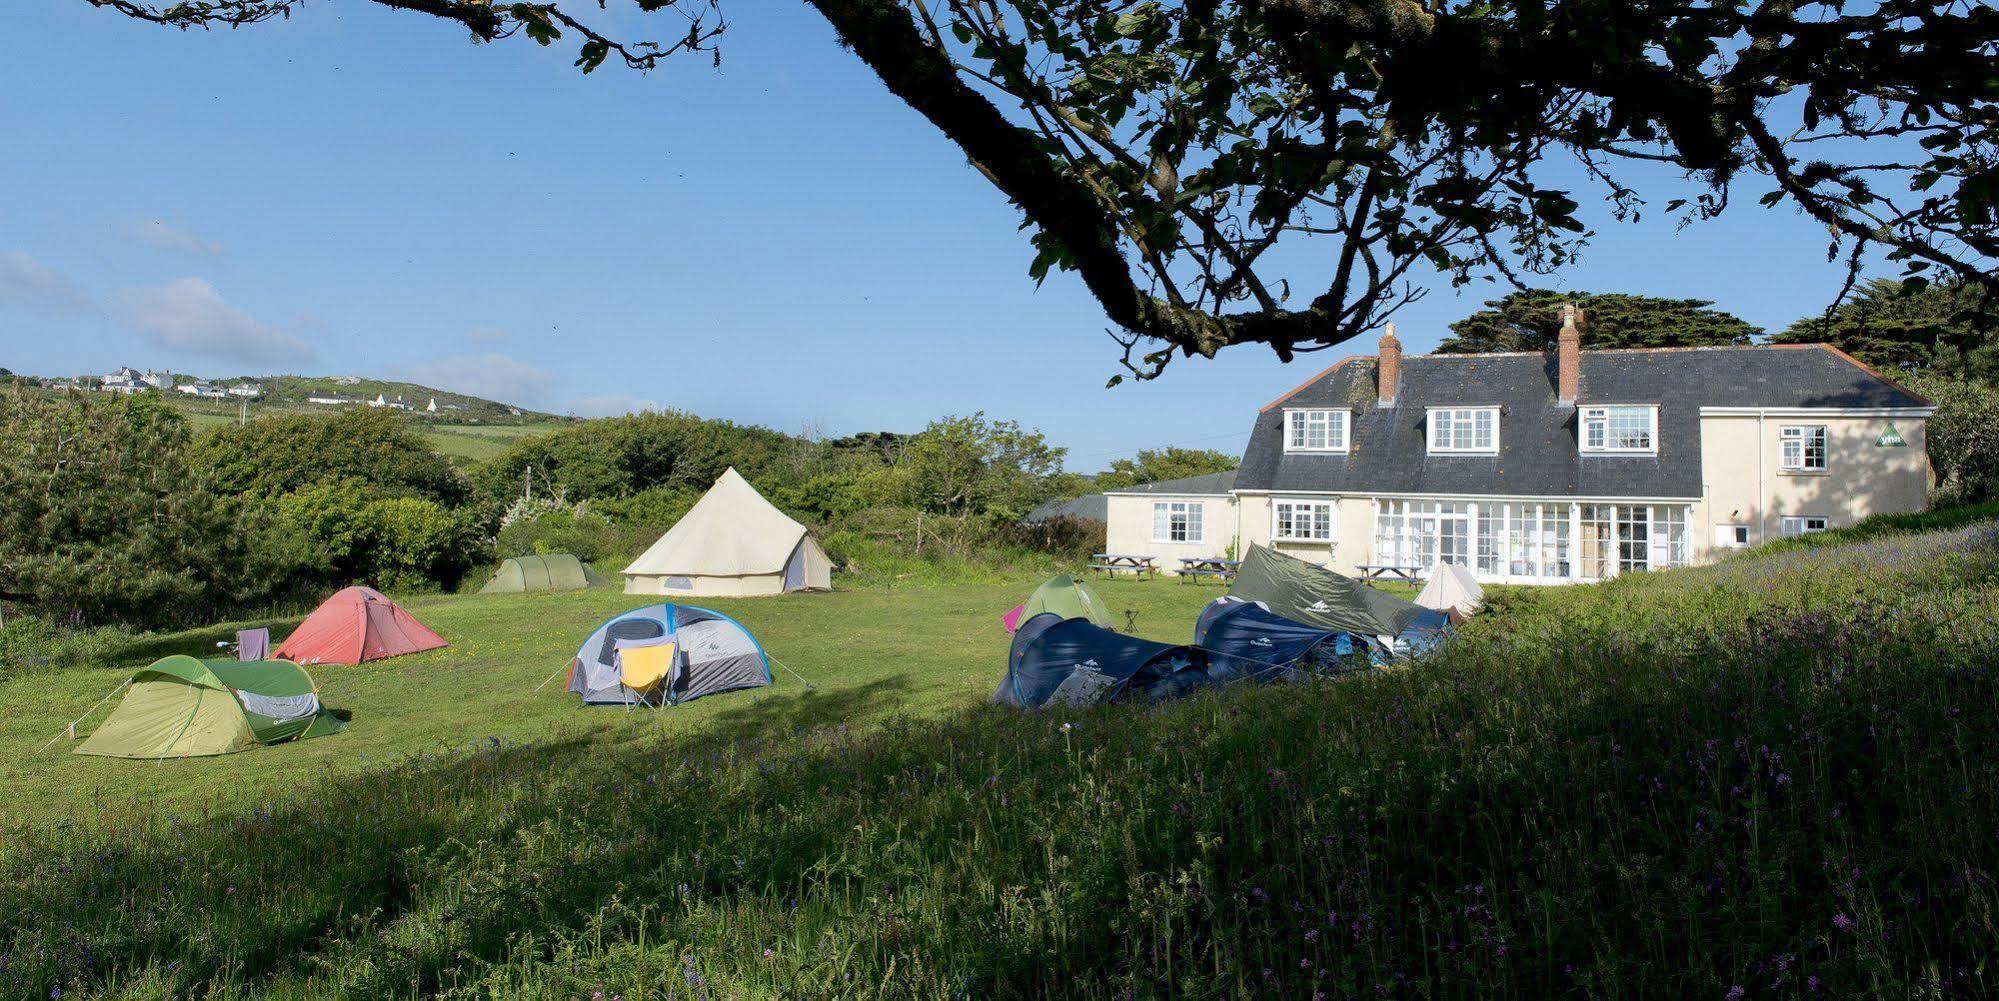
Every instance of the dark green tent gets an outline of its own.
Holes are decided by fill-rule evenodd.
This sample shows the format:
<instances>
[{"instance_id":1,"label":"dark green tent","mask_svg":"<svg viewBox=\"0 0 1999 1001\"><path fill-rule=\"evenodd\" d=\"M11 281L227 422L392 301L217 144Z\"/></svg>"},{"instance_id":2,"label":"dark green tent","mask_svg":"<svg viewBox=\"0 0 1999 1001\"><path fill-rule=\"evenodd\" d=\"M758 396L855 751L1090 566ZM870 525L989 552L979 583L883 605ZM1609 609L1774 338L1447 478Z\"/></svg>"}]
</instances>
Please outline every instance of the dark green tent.
<instances>
[{"instance_id":1,"label":"dark green tent","mask_svg":"<svg viewBox=\"0 0 1999 1001\"><path fill-rule=\"evenodd\" d=\"M1264 603L1271 611L1285 618L1330 630L1379 637L1399 637L1426 616L1426 608L1375 589L1330 570L1259 545L1252 545L1236 574L1229 594L1240 599Z\"/></svg>"},{"instance_id":2,"label":"dark green tent","mask_svg":"<svg viewBox=\"0 0 1999 1001\"><path fill-rule=\"evenodd\" d=\"M511 558L502 563L491 580L482 588L480 593L509 593L580 590L598 584L602 579L576 556L569 554L543 554Z\"/></svg>"},{"instance_id":3,"label":"dark green tent","mask_svg":"<svg viewBox=\"0 0 1999 1001\"><path fill-rule=\"evenodd\" d=\"M289 661L204 661L180 655L164 658L134 675L123 700L74 753L127 758L195 757L231 753L257 746L339 732L346 725L321 707L314 682L300 666Z\"/></svg>"}]
</instances>

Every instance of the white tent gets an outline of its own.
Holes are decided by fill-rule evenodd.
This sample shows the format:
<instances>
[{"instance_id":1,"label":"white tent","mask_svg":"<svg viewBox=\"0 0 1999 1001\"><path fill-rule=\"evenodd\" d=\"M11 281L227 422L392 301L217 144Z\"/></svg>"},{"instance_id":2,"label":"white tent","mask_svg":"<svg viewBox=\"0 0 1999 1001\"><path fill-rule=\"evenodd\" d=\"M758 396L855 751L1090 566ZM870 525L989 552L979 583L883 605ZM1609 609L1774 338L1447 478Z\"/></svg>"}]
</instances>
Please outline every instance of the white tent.
<instances>
[{"instance_id":1,"label":"white tent","mask_svg":"<svg viewBox=\"0 0 1999 1001\"><path fill-rule=\"evenodd\" d=\"M1468 568L1461 564L1440 562L1433 568L1423 589L1414 600L1418 604L1431 609L1453 613L1455 618L1463 618L1476 612L1483 603L1483 591Z\"/></svg>"},{"instance_id":2,"label":"white tent","mask_svg":"<svg viewBox=\"0 0 1999 1001\"><path fill-rule=\"evenodd\" d=\"M627 594L672 594L706 596L757 596L804 590L830 590L831 560L807 529L768 502L749 482L731 467L673 527L624 570Z\"/></svg>"}]
</instances>

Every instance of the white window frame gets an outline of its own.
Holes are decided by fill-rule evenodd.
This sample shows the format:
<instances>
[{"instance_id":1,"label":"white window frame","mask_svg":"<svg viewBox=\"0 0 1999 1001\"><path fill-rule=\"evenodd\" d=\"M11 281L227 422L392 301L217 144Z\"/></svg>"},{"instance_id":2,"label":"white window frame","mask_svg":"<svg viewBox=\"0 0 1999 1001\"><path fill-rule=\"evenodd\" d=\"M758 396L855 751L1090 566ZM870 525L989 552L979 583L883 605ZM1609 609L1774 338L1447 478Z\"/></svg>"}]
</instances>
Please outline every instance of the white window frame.
<instances>
[{"instance_id":1,"label":"white window frame","mask_svg":"<svg viewBox=\"0 0 1999 1001\"><path fill-rule=\"evenodd\" d=\"M1780 523L1780 535L1785 538L1792 538L1829 531L1829 520L1826 516L1804 515L1782 516Z\"/></svg>"},{"instance_id":2,"label":"white window frame","mask_svg":"<svg viewBox=\"0 0 1999 1001\"><path fill-rule=\"evenodd\" d=\"M1154 543L1181 545L1194 545L1205 543L1205 527L1204 502L1198 501L1159 500L1153 503L1153 520L1152 539ZM1174 520L1177 515L1181 520L1181 531L1185 537L1178 539L1172 538ZM1165 531L1162 536L1162 513Z\"/></svg>"},{"instance_id":3,"label":"white window frame","mask_svg":"<svg viewBox=\"0 0 1999 1001\"><path fill-rule=\"evenodd\" d=\"M1822 474L1829 471L1830 434L1828 426L1823 424L1780 425L1779 432L1779 467L1782 472L1792 474ZM1810 446L1814 435L1818 442L1818 463L1814 466L1810 461ZM1792 452L1792 445L1796 446L1794 459Z\"/></svg>"},{"instance_id":4,"label":"white window frame","mask_svg":"<svg viewBox=\"0 0 1999 1001\"><path fill-rule=\"evenodd\" d=\"M1338 529L1338 516L1337 501L1325 500L1287 500L1280 499L1272 502L1271 538L1273 542L1330 543L1337 541ZM1324 511L1325 535L1309 534L1305 535L1287 534L1283 527L1288 508L1290 516L1289 520L1294 534L1298 523L1298 511L1310 512L1309 519L1315 529L1319 522L1319 512Z\"/></svg>"},{"instance_id":5,"label":"white window frame","mask_svg":"<svg viewBox=\"0 0 1999 1001\"><path fill-rule=\"evenodd\" d=\"M1584 453L1597 454L1657 454L1659 441L1658 405L1638 404L1610 404L1582 408L1579 424L1579 450ZM1641 410L1646 413L1649 424L1648 445L1644 447L1611 447L1610 442L1610 424L1613 411L1628 411ZM1592 423L1601 423L1603 428L1603 444L1593 446L1589 441Z\"/></svg>"},{"instance_id":6,"label":"white window frame","mask_svg":"<svg viewBox=\"0 0 1999 1001\"><path fill-rule=\"evenodd\" d=\"M1426 419L1428 448L1429 454L1477 454L1491 455L1499 453L1501 416L1499 407L1428 407ZM1474 444L1470 447L1456 447L1449 444L1440 444L1439 431L1445 422L1439 418L1448 414L1448 422L1453 425L1463 421L1469 421L1474 427L1473 438ZM1491 428L1491 443L1487 446L1481 447L1476 444L1476 421L1479 414L1490 414Z\"/></svg>"},{"instance_id":7,"label":"white window frame","mask_svg":"<svg viewBox=\"0 0 1999 1001\"><path fill-rule=\"evenodd\" d=\"M1719 523L1714 526L1714 544L1716 548L1729 549L1738 549L1747 548L1751 543L1751 526L1744 523Z\"/></svg>"},{"instance_id":8,"label":"white window frame","mask_svg":"<svg viewBox=\"0 0 1999 1001\"><path fill-rule=\"evenodd\" d=\"M1343 409L1319 408L1297 408L1285 410L1284 437L1284 451L1288 453L1311 453L1342 454L1349 451L1350 428L1350 412ZM1323 418L1327 445L1315 447L1302 443L1309 440L1310 430L1315 418Z\"/></svg>"}]
</instances>

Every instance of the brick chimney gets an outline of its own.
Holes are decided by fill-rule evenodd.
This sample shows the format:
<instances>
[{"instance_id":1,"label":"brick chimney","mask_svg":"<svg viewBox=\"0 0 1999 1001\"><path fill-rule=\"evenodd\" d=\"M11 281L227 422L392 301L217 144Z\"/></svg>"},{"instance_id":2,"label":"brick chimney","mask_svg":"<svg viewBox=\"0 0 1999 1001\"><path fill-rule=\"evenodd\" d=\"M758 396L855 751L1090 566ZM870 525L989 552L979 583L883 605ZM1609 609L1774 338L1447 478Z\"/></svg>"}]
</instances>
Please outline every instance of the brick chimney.
<instances>
[{"instance_id":1,"label":"brick chimney","mask_svg":"<svg viewBox=\"0 0 1999 1001\"><path fill-rule=\"evenodd\" d=\"M1583 321L1581 313L1573 303L1562 306L1562 326L1558 335L1557 346L1558 402L1564 406L1573 406L1578 402L1580 385L1580 325Z\"/></svg>"},{"instance_id":2,"label":"brick chimney","mask_svg":"<svg viewBox=\"0 0 1999 1001\"><path fill-rule=\"evenodd\" d=\"M1401 345L1395 334L1394 323L1387 323L1379 343L1379 358L1377 372L1377 394L1379 407L1392 407L1397 403L1402 355Z\"/></svg>"}]
</instances>

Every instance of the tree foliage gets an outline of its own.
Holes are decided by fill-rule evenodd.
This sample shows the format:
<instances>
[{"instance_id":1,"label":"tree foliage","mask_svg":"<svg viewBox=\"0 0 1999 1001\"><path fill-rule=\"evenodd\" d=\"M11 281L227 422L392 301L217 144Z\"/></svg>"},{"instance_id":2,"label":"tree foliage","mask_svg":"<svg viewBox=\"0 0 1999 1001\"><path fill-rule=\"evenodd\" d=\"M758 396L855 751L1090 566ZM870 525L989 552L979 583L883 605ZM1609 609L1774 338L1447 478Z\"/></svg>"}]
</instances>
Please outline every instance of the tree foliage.
<instances>
[{"instance_id":1,"label":"tree foliage","mask_svg":"<svg viewBox=\"0 0 1999 1001\"><path fill-rule=\"evenodd\" d=\"M1584 348L1652 348L1748 344L1762 330L1700 299L1669 299L1619 293L1566 293L1530 288L1485 303L1485 308L1449 325L1453 334L1438 346L1438 353L1553 352L1561 324L1561 306L1572 303L1580 308L1585 319L1580 328Z\"/></svg>"},{"instance_id":2,"label":"tree foliage","mask_svg":"<svg viewBox=\"0 0 1999 1001\"><path fill-rule=\"evenodd\" d=\"M357 480L379 494L419 496L450 506L463 502L470 487L450 463L387 411L355 406L330 417L314 414L295 414L265 417L245 424L223 426L198 439L188 461L212 479L219 491L270 498L322 483Z\"/></svg>"},{"instance_id":3,"label":"tree foliage","mask_svg":"<svg viewBox=\"0 0 1999 1001\"><path fill-rule=\"evenodd\" d=\"M1948 499L1974 503L1999 498L1999 388L1986 381L1921 372L1909 378L1909 386L1929 398L1937 408L1927 423L1926 431L1929 459L1941 490Z\"/></svg>"},{"instance_id":4,"label":"tree foliage","mask_svg":"<svg viewBox=\"0 0 1999 1001\"><path fill-rule=\"evenodd\" d=\"M1094 478L1094 490L1114 490L1144 484L1229 471L1237 468L1240 458L1231 454L1210 450L1190 449L1170 446L1160 450L1139 450L1133 458L1112 460L1109 469Z\"/></svg>"},{"instance_id":5,"label":"tree foliage","mask_svg":"<svg viewBox=\"0 0 1999 1001\"><path fill-rule=\"evenodd\" d=\"M1879 368L1909 372L1931 370L1988 379L1999 376L1999 346L1995 345L1992 327L1978 314L1978 293L1961 283L1951 282L1911 288L1891 279L1877 278L1859 287L1854 296L1829 312L1802 317L1770 338L1775 343L1829 343L1864 362Z\"/></svg>"},{"instance_id":6,"label":"tree foliage","mask_svg":"<svg viewBox=\"0 0 1999 1001\"><path fill-rule=\"evenodd\" d=\"M272 523L266 512L215 489L187 460L189 430L185 418L150 396L105 399L11 391L0 394L0 598L25 603L49 620L75 624L122 622L148 626L198 622L291 596L311 555Z\"/></svg>"},{"instance_id":7,"label":"tree foliage","mask_svg":"<svg viewBox=\"0 0 1999 1001\"><path fill-rule=\"evenodd\" d=\"M1829 233L1828 255L1856 270L1875 247L1917 281L1941 274L1996 291L1994 215L1999 199L1999 9L1962 0L1768 0L1739 4L1637 4L1622 0L1182 0L798 0L820 13L885 86L954 143L1022 212L1036 252L1030 274L1075 271L1121 333L1128 368L1153 376L1177 353L1210 355L1233 344L1266 344L1283 357L1348 341L1423 294L1429 271L1458 283L1552 273L1573 261L1588 239L1578 201L1603 197L1620 220L1657 210L1689 222L1713 218L1743 199L1802 213ZM454 21L487 42L520 34L542 45L569 40L585 73L613 59L642 70L675 53L713 52L725 27L719 0L632 0L637 9L671 14L666 41L626 43L613 35L627 21L599 2L373 1ZM84 0L125 15L178 27L245 24L288 16L303 0Z\"/></svg>"}]
</instances>

